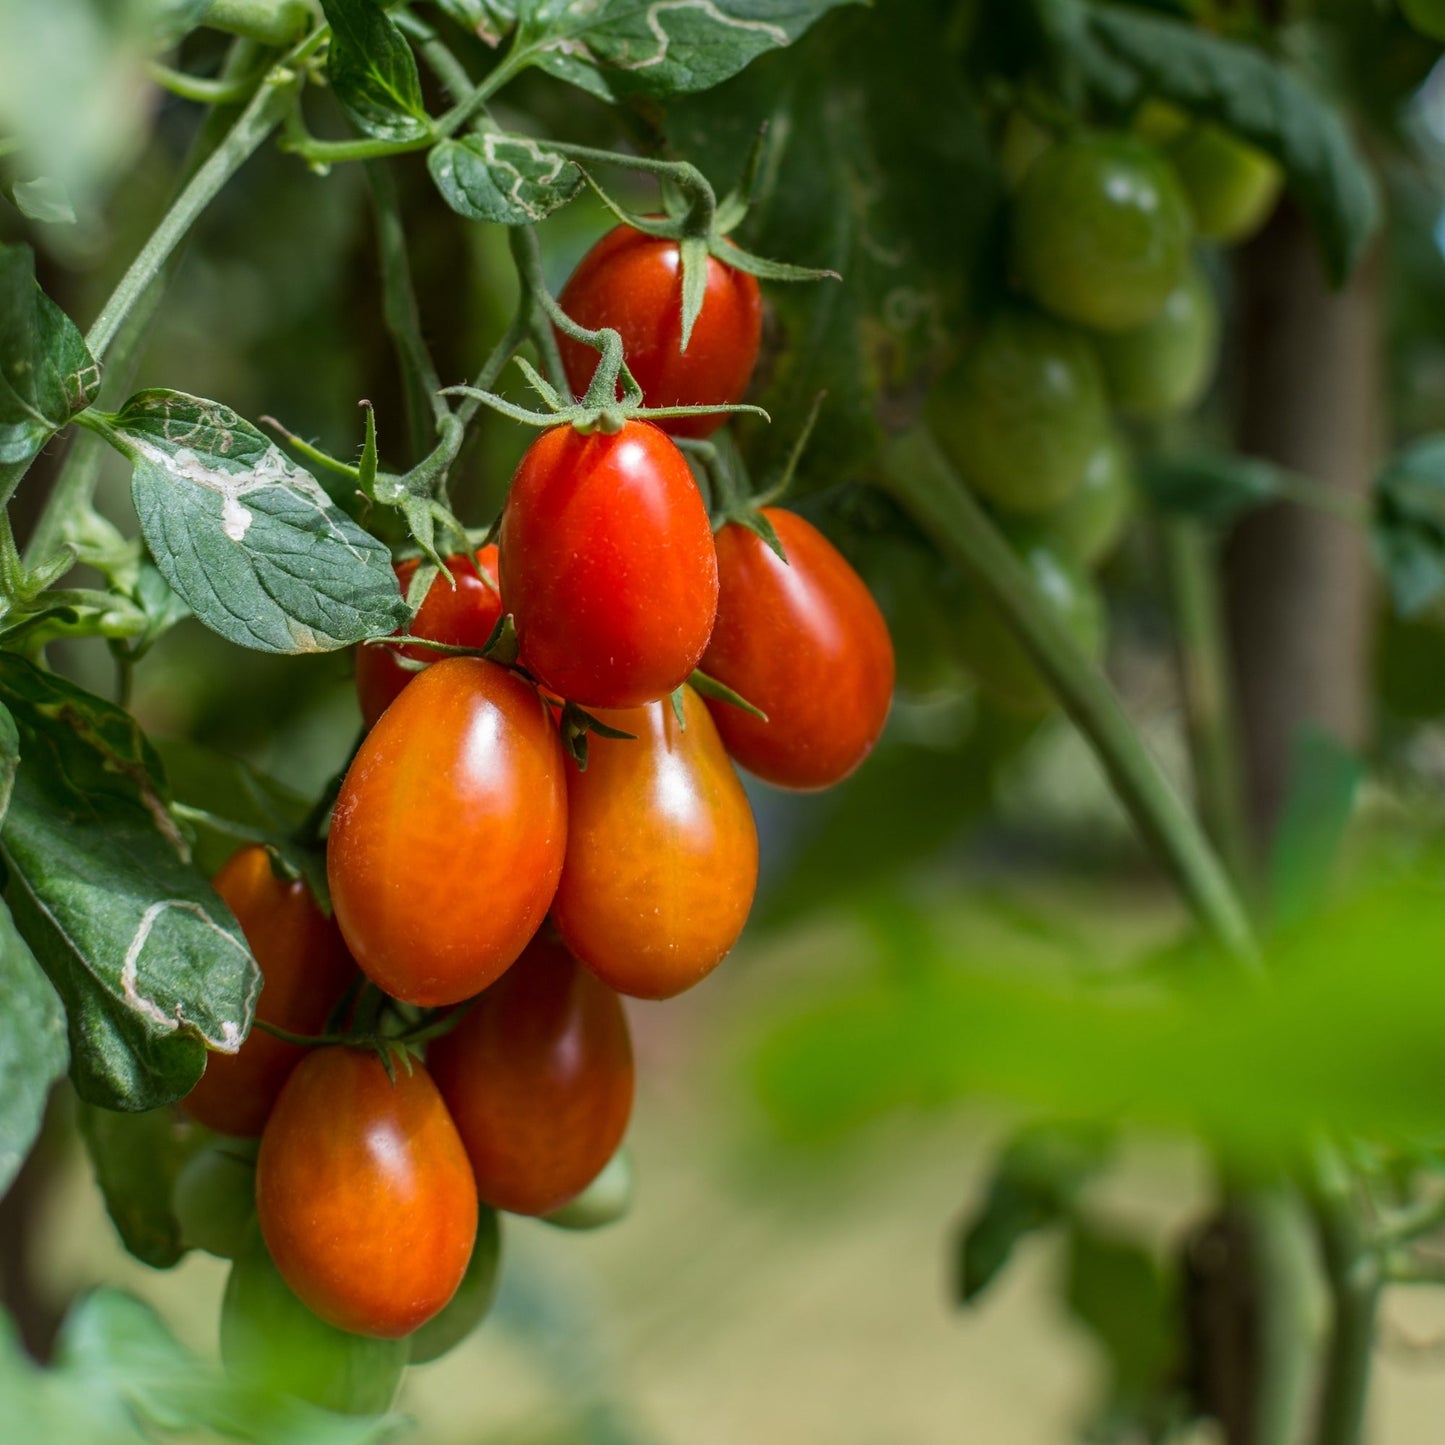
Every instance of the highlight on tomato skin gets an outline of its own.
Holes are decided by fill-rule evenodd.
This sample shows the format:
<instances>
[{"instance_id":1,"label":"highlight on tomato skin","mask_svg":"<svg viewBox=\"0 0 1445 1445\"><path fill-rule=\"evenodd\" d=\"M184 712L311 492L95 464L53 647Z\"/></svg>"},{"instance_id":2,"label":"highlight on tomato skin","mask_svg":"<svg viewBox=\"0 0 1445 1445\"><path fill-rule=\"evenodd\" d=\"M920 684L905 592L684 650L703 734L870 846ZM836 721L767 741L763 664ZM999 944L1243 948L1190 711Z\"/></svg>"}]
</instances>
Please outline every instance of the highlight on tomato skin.
<instances>
[{"instance_id":1,"label":"highlight on tomato skin","mask_svg":"<svg viewBox=\"0 0 1445 1445\"><path fill-rule=\"evenodd\" d=\"M230 857L213 878L213 887L234 913L262 972L263 984L255 1018L293 1033L310 1036L322 1032L329 1016L358 972L335 921L324 914L304 880L278 877L266 847L248 844ZM181 1105L192 1118L219 1133L246 1137L259 1135L281 1089L307 1050L254 1027L236 1054L208 1053L205 1072Z\"/></svg>"},{"instance_id":2,"label":"highlight on tomato skin","mask_svg":"<svg viewBox=\"0 0 1445 1445\"><path fill-rule=\"evenodd\" d=\"M497 582L497 547L490 543L471 556L460 553L444 559L454 585L436 576L410 626L411 635L432 641L479 649L488 642L504 611ZM417 645L397 648L379 645L362 646L356 650L356 689L364 724L369 729L417 674L399 663L399 658L430 665L444 655ZM405 595L421 560L412 558L395 565L400 590Z\"/></svg>"},{"instance_id":3,"label":"highlight on tomato skin","mask_svg":"<svg viewBox=\"0 0 1445 1445\"><path fill-rule=\"evenodd\" d=\"M510 966L542 923L555 891L566 846L567 820L563 748L547 706L531 684L498 664L477 658L449 657L418 674L363 741L340 790L328 840L328 875L337 921L360 967L385 992L406 1002L431 1007L457 1003L478 993Z\"/></svg>"},{"instance_id":4,"label":"highlight on tomato skin","mask_svg":"<svg viewBox=\"0 0 1445 1445\"><path fill-rule=\"evenodd\" d=\"M517 1214L546 1215L579 1196L606 1166L625 1133L634 1096L634 1065L627 1023L619 996L586 971L560 942L539 935L507 973L480 996L457 1027L431 1043L427 1061L472 1162L479 1195L484 1202Z\"/></svg>"},{"instance_id":5,"label":"highlight on tomato skin","mask_svg":"<svg viewBox=\"0 0 1445 1445\"><path fill-rule=\"evenodd\" d=\"M698 983L720 963L738 939L750 911L758 874L757 832L748 800L706 707L691 688L682 689L683 723L679 722L670 699L634 709L599 711L599 720L632 736L632 740L590 736L586 771L568 761L569 840L552 916L566 944L600 980L623 994L650 999L668 998Z\"/></svg>"},{"instance_id":6,"label":"highlight on tomato skin","mask_svg":"<svg viewBox=\"0 0 1445 1445\"><path fill-rule=\"evenodd\" d=\"M544 432L525 454L515 474L502 516L500 535L500 583L527 667L543 688L586 707L631 707L669 696L698 665L713 629L718 595L717 562L710 517L687 462L672 441L649 422L630 420L617 433L581 433L565 424Z\"/></svg>"},{"instance_id":7,"label":"highlight on tomato skin","mask_svg":"<svg viewBox=\"0 0 1445 1445\"><path fill-rule=\"evenodd\" d=\"M709 255L704 298L685 351L681 349L682 275L678 242L619 225L605 234L583 258L561 292L559 304L567 315L586 329L613 328L621 334L628 368L643 391L646 406L663 407L737 403L744 397L758 356L762 319L761 295L757 279ZM558 332L558 343L569 384L579 397L586 391L599 357L596 349ZM709 436L728 420L726 412L712 415L661 419L656 424L671 435L698 438Z\"/></svg>"},{"instance_id":8,"label":"highlight on tomato skin","mask_svg":"<svg viewBox=\"0 0 1445 1445\"><path fill-rule=\"evenodd\" d=\"M471 1258L477 1229L478 1201L471 1167L452 1118L424 1065L395 1057L391 1078L375 1051L331 1045L313 1050L289 1078L263 1133L257 1164L257 1215L266 1246L285 1283L310 1310L336 1328L383 1339L405 1336L439 1313L456 1292Z\"/></svg>"},{"instance_id":9,"label":"highlight on tomato skin","mask_svg":"<svg viewBox=\"0 0 1445 1445\"><path fill-rule=\"evenodd\" d=\"M753 529L729 522L718 534L720 593L718 619L701 669L739 694L767 715L766 722L731 704L709 698L707 706L730 756L749 772L780 787L801 790L823 789L844 780L861 764L879 738L890 709L895 675L894 650L885 619L861 578L823 534L795 512L768 507L761 513L772 525L786 553L786 563Z\"/></svg>"}]
</instances>

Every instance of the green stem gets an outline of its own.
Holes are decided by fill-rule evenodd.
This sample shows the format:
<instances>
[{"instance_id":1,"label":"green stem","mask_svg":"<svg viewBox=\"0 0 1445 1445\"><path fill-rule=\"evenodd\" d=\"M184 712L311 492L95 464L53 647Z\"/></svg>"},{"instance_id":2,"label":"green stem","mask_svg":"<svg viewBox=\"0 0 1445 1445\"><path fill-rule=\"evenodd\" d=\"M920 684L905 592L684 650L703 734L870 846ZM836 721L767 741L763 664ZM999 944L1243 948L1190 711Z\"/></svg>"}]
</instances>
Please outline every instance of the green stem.
<instances>
[{"instance_id":1,"label":"green stem","mask_svg":"<svg viewBox=\"0 0 1445 1445\"><path fill-rule=\"evenodd\" d=\"M253 74L231 79L197 77L152 60L147 67L147 73L154 83L181 98L208 105L218 105L236 103L247 99L255 88L259 76Z\"/></svg>"},{"instance_id":2,"label":"green stem","mask_svg":"<svg viewBox=\"0 0 1445 1445\"><path fill-rule=\"evenodd\" d=\"M280 48L293 44L305 33L312 19L312 9L302 0L212 0L201 19L203 25L254 40L269 47Z\"/></svg>"},{"instance_id":3,"label":"green stem","mask_svg":"<svg viewBox=\"0 0 1445 1445\"><path fill-rule=\"evenodd\" d=\"M1171 598L1196 791L1203 822L1238 887L1244 887L1251 872L1241 777L1230 700L1228 669L1212 538L1194 521L1165 518L1161 530L1166 573Z\"/></svg>"},{"instance_id":4,"label":"green stem","mask_svg":"<svg viewBox=\"0 0 1445 1445\"><path fill-rule=\"evenodd\" d=\"M446 44L442 42L433 28L404 8L392 12L392 17L401 31L413 39L424 60L445 88L453 104L461 104L471 95L475 87L468 72Z\"/></svg>"},{"instance_id":5,"label":"green stem","mask_svg":"<svg viewBox=\"0 0 1445 1445\"><path fill-rule=\"evenodd\" d=\"M952 469L927 431L919 429L898 438L885 451L883 485L922 527L942 553L962 567L999 609L1054 689L1068 713L1095 750L1117 793L1166 864L1200 921L1242 971L1257 977L1261 966L1250 922L1225 870L1203 832L1144 746L1105 677L1078 647L1061 618L1040 595L1028 571Z\"/></svg>"}]
</instances>

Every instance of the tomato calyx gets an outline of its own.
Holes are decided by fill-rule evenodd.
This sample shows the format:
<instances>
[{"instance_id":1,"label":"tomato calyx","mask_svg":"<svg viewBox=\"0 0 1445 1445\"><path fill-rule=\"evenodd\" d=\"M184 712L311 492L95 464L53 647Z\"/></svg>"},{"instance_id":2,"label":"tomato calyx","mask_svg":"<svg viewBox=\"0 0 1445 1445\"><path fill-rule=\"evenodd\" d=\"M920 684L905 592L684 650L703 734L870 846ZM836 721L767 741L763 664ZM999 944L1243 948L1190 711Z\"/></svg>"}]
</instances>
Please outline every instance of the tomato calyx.
<instances>
[{"instance_id":1,"label":"tomato calyx","mask_svg":"<svg viewBox=\"0 0 1445 1445\"><path fill-rule=\"evenodd\" d=\"M720 681L699 670L694 670L686 684L702 697L720 701L740 709L762 722L768 722L768 715L743 696ZM680 724L682 723L681 704L681 688L673 696L674 707ZM768 526L768 531L772 531L770 524L766 524L766 518L758 518ZM759 530L758 534L767 540L766 536ZM780 543L776 549L781 557Z\"/></svg>"},{"instance_id":2,"label":"tomato calyx","mask_svg":"<svg viewBox=\"0 0 1445 1445\"><path fill-rule=\"evenodd\" d=\"M591 732L613 740L636 741L636 735L606 724L574 702L566 701L561 704L561 713L558 724L564 747L581 772L586 770L588 759L588 736Z\"/></svg>"},{"instance_id":3,"label":"tomato calyx","mask_svg":"<svg viewBox=\"0 0 1445 1445\"><path fill-rule=\"evenodd\" d=\"M397 665L406 671L419 672L427 666L426 662L407 656L404 649L413 648L436 653L438 658L453 656L479 658L499 664L533 682L532 676L518 663L519 645L514 619L510 612L504 612L481 648L443 642L406 633L393 634L365 640L363 646L388 648L394 652Z\"/></svg>"}]
</instances>

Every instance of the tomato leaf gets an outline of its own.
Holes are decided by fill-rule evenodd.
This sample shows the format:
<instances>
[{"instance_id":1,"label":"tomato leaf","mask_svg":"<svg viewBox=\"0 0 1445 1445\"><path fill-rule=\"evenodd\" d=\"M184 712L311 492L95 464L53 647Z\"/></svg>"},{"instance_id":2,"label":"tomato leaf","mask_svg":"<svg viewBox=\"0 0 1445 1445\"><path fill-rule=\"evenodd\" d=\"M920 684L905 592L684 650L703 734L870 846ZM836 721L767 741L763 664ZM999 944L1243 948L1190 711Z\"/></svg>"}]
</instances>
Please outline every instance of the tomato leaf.
<instances>
[{"instance_id":1,"label":"tomato leaf","mask_svg":"<svg viewBox=\"0 0 1445 1445\"><path fill-rule=\"evenodd\" d=\"M1338 285L1345 282L1382 220L1378 187L1341 114L1281 64L1252 46L1212 34L1188 23L1122 5L1086 0L1042 0L1041 10L1053 39L1077 62L1089 87L1119 109L1130 109L1152 96L1166 99L1197 116L1221 124L1276 159L1285 170L1291 190L1312 221L1330 278Z\"/></svg>"},{"instance_id":2,"label":"tomato leaf","mask_svg":"<svg viewBox=\"0 0 1445 1445\"><path fill-rule=\"evenodd\" d=\"M428 169L442 196L453 210L468 219L510 225L527 225L537 222L575 197L584 180L575 164L531 137L506 134L496 127L487 126L460 139L442 141L428 154Z\"/></svg>"},{"instance_id":3,"label":"tomato leaf","mask_svg":"<svg viewBox=\"0 0 1445 1445\"><path fill-rule=\"evenodd\" d=\"M33 457L53 434L93 401L99 389L100 369L74 323L41 290L35 281L33 252L26 246L0 246L0 463L23 463Z\"/></svg>"},{"instance_id":4,"label":"tomato leaf","mask_svg":"<svg viewBox=\"0 0 1445 1445\"><path fill-rule=\"evenodd\" d=\"M0 902L0 995L5 1001L0 1016L0 1158L0 1196L5 1193L39 1133L51 1085L65 1072L68 1061L64 1011L59 999L12 920L9 910Z\"/></svg>"},{"instance_id":5,"label":"tomato leaf","mask_svg":"<svg viewBox=\"0 0 1445 1445\"><path fill-rule=\"evenodd\" d=\"M1424 438L1403 450L1384 467L1376 484L1375 546L1397 614L1405 618L1417 617L1445 598L1445 435Z\"/></svg>"},{"instance_id":6,"label":"tomato leaf","mask_svg":"<svg viewBox=\"0 0 1445 1445\"><path fill-rule=\"evenodd\" d=\"M173 1187L185 1163L209 1141L209 1133L171 1109L156 1109L141 1113L122 1113L81 1102L77 1122L109 1214L129 1254L156 1269L173 1267L185 1253L181 1228L172 1206Z\"/></svg>"},{"instance_id":7,"label":"tomato leaf","mask_svg":"<svg viewBox=\"0 0 1445 1445\"><path fill-rule=\"evenodd\" d=\"M203 1070L205 1047L235 1051L250 1028L260 976L235 919L190 860L189 847L170 814L161 764L132 718L114 706L10 654L0 654L0 692L17 722L22 759L0 841L16 923L67 1007L72 1079L81 1097L106 1107L138 1111L171 1102L189 1090Z\"/></svg>"},{"instance_id":8,"label":"tomato leaf","mask_svg":"<svg viewBox=\"0 0 1445 1445\"><path fill-rule=\"evenodd\" d=\"M1005 1267L1016 1245L1029 1234L1068 1221L1082 1187L1107 1164L1111 1140L1097 1127L1034 1125L1019 1132L1000 1153L984 1200L958 1232L954 1296L959 1304L972 1304Z\"/></svg>"},{"instance_id":9,"label":"tomato leaf","mask_svg":"<svg viewBox=\"0 0 1445 1445\"><path fill-rule=\"evenodd\" d=\"M583 6L552 0L519 0L515 5L525 42L539 51L535 62L541 69L614 103L636 95L658 98L710 89L737 73L763 53L789 46L826 11L855 0L787 0L786 4L761 4L756 0L605 0Z\"/></svg>"},{"instance_id":10,"label":"tomato leaf","mask_svg":"<svg viewBox=\"0 0 1445 1445\"><path fill-rule=\"evenodd\" d=\"M1225 526L1252 510L1279 497L1283 490L1280 471L1267 461L1232 453L1204 453L1150 457L1139 470L1138 482L1155 507L1215 526Z\"/></svg>"},{"instance_id":11,"label":"tomato leaf","mask_svg":"<svg viewBox=\"0 0 1445 1445\"><path fill-rule=\"evenodd\" d=\"M340 511L311 474L293 463L252 425L217 403L166 389L136 393L110 421L109 439L133 462L132 492L146 542L164 578L202 622L228 640L262 651L285 653L328 651L395 630L407 617L395 584L389 550Z\"/></svg>"},{"instance_id":12,"label":"tomato leaf","mask_svg":"<svg viewBox=\"0 0 1445 1445\"><path fill-rule=\"evenodd\" d=\"M417 139L427 134L431 125L424 106L416 61L408 42L377 0L323 0L322 7L332 32L326 68L338 100L361 132L379 139L403 141Z\"/></svg>"}]
</instances>

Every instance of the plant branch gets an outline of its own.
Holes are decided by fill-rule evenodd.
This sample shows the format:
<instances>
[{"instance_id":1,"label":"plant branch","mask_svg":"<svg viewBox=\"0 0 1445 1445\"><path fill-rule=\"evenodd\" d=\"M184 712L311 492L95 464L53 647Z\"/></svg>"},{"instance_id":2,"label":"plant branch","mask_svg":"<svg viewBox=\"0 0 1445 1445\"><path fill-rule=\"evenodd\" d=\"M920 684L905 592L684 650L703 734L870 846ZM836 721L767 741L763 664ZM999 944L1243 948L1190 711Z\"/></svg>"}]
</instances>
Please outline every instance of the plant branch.
<instances>
[{"instance_id":1,"label":"plant branch","mask_svg":"<svg viewBox=\"0 0 1445 1445\"><path fill-rule=\"evenodd\" d=\"M1256 978L1261 968L1251 924L1227 873L1201 829L1144 746L1103 674L1081 651L1062 620L1039 593L1027 570L945 459L928 431L919 428L892 441L883 457L883 485L924 529L943 554L960 565L999 609L1053 687L1067 712L1096 752L1122 802L1167 865L1200 922L1242 972Z\"/></svg>"}]
</instances>

